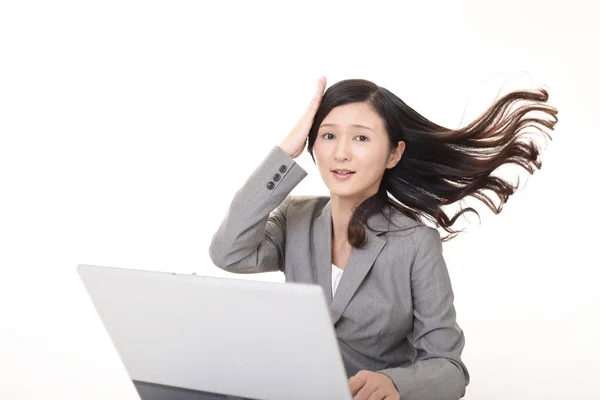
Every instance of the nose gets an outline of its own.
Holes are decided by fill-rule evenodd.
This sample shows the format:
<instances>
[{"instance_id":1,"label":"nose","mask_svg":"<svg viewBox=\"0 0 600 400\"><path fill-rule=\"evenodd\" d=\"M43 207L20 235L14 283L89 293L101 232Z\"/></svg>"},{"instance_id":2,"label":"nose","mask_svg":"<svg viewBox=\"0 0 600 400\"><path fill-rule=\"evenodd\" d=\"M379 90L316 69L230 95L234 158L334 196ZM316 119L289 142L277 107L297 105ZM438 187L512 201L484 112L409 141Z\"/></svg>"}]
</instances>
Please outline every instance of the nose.
<instances>
[{"instance_id":1,"label":"nose","mask_svg":"<svg viewBox=\"0 0 600 400\"><path fill-rule=\"evenodd\" d=\"M351 156L350 145L346 140L337 140L335 145L334 154L334 159L337 161L346 161L350 160Z\"/></svg>"}]
</instances>

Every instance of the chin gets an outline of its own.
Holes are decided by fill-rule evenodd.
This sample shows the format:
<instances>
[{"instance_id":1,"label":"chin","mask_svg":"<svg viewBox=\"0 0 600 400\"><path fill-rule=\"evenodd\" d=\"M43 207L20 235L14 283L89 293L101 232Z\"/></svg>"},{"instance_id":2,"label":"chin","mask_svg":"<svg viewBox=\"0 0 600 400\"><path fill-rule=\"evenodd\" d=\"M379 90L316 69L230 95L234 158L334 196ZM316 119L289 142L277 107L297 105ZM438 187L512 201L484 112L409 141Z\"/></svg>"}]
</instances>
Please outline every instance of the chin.
<instances>
[{"instance_id":1,"label":"chin","mask_svg":"<svg viewBox=\"0 0 600 400\"><path fill-rule=\"evenodd\" d=\"M336 188L331 189L330 187L330 192L331 196L335 196L340 198L344 198L353 199L359 197L361 197L361 192L354 190L349 189L347 190L340 190Z\"/></svg>"}]
</instances>

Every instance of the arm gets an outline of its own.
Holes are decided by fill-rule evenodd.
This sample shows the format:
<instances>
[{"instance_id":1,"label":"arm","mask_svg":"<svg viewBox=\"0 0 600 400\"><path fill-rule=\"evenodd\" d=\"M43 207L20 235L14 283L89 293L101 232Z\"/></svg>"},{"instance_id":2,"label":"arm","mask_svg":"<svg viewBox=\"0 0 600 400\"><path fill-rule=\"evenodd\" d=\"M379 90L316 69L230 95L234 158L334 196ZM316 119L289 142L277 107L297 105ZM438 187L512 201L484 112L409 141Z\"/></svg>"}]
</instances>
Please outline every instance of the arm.
<instances>
[{"instance_id":1,"label":"arm","mask_svg":"<svg viewBox=\"0 0 600 400\"><path fill-rule=\"evenodd\" d=\"M456 322L456 315L453 303L454 297L448 272L442 253L442 246L439 234L434 228L427 228L416 254L411 273L411 280L414 314L412 341L417 352L415 363L409 367L387 369L380 372L390 377L396 386L402 400L424 399L433 400L455 400L464 396L466 386L469 381L469 374L461 359L461 355L465 342L463 332Z\"/></svg>"},{"instance_id":2,"label":"arm","mask_svg":"<svg viewBox=\"0 0 600 400\"><path fill-rule=\"evenodd\" d=\"M277 145L252 174L233 199L224 219L212 239L209 249L210 258L216 266L230 272L241 273L252 273L282 270L284 261L286 214L290 192L307 174L292 158ZM279 175L279 180L274 179L275 174Z\"/></svg>"}]
</instances>

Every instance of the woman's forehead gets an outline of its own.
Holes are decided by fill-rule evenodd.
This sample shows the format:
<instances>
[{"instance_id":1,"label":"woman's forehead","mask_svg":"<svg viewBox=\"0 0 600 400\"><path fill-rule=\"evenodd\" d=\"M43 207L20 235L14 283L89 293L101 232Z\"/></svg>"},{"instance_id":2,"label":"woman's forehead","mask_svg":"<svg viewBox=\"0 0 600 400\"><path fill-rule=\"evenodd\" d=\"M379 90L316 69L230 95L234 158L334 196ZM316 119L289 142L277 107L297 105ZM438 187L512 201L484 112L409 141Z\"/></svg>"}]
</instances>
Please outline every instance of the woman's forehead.
<instances>
[{"instance_id":1,"label":"woman's forehead","mask_svg":"<svg viewBox=\"0 0 600 400\"><path fill-rule=\"evenodd\" d=\"M323 120L320 127L341 128L356 128L369 129L374 131L379 130L384 127L384 122L376 111L371 106L366 103L351 103L333 108L330 112Z\"/></svg>"}]
</instances>

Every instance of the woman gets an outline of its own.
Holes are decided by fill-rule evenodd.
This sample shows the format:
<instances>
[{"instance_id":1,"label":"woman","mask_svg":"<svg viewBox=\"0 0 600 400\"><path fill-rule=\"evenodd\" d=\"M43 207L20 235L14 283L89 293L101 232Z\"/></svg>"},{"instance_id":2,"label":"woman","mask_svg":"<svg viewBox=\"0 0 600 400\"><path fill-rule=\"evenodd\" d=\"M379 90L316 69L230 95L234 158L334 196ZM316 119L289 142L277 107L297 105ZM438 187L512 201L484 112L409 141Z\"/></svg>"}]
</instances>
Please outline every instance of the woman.
<instances>
[{"instance_id":1,"label":"woman","mask_svg":"<svg viewBox=\"0 0 600 400\"><path fill-rule=\"evenodd\" d=\"M530 173L541 167L538 148L524 128L533 128L545 135L557 122L555 109L545 104L549 96L545 90L513 92L500 99L476 121L459 130L450 130L428 121L387 90L365 80L347 80L335 84L324 93L325 79L321 78L310 106L291 133L273 149L234 197L227 214L212 240L209 254L216 265L230 272L249 273L282 270L287 281L318 284L324 289L354 399L458 399L464 395L470 377L461 357L465 341L463 333L456 321L452 287L442 253L442 238L436 229L424 224L427 219L447 231L446 241L459 232L451 227L462 213L475 210L467 208L450 217L440 208L470 196L480 199L497 214L516 188L505 180L490 174L503 164L515 163ZM290 196L290 192L307 174L294 160L305 148L308 138L308 148L330 193L328 197ZM489 196L490 190L499 197L498 205ZM513 109L520 102L526 103Z\"/></svg>"}]
</instances>

